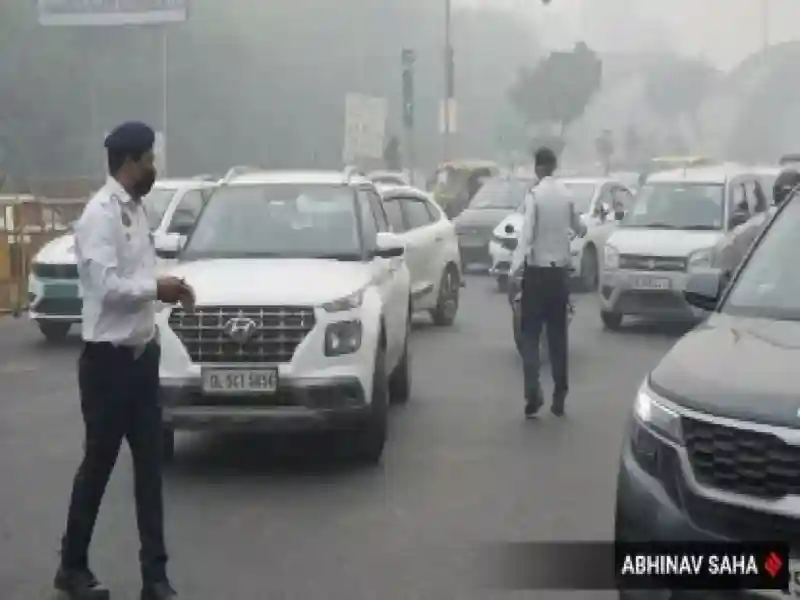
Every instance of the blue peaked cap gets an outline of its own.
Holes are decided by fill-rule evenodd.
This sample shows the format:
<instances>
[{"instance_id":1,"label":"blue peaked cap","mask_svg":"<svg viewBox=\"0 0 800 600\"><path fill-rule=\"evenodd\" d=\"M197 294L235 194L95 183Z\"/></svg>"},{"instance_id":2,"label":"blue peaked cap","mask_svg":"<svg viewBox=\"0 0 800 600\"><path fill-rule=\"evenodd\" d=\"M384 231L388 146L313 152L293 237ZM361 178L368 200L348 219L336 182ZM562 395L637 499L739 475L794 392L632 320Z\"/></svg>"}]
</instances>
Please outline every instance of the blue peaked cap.
<instances>
[{"instance_id":1,"label":"blue peaked cap","mask_svg":"<svg viewBox=\"0 0 800 600\"><path fill-rule=\"evenodd\" d=\"M105 147L110 150L128 152L147 152L153 148L155 141L155 131L143 122L130 121L117 126L105 139Z\"/></svg>"}]
</instances>

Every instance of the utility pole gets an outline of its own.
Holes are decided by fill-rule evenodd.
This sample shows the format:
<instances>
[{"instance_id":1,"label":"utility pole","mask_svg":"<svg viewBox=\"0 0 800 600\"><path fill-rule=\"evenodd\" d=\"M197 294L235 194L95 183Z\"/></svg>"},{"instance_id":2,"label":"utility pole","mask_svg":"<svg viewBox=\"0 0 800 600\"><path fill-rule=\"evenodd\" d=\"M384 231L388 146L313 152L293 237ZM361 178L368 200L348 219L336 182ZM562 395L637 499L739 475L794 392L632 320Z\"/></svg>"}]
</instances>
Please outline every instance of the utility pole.
<instances>
[{"instance_id":1,"label":"utility pole","mask_svg":"<svg viewBox=\"0 0 800 600\"><path fill-rule=\"evenodd\" d=\"M770 8L770 0L760 0L760 6L762 30L762 50L767 50L770 44L769 34Z\"/></svg>"},{"instance_id":2,"label":"utility pole","mask_svg":"<svg viewBox=\"0 0 800 600\"><path fill-rule=\"evenodd\" d=\"M451 145L451 103L454 96L454 54L452 46L451 33L451 21L452 11L451 0L445 0L445 40L444 63L445 86L442 111L443 117L443 158L446 162L450 157Z\"/></svg>"},{"instance_id":3,"label":"utility pole","mask_svg":"<svg viewBox=\"0 0 800 600\"><path fill-rule=\"evenodd\" d=\"M414 133L414 64L416 59L415 52L410 49L403 49L401 54L402 76L403 123L405 132L406 142L406 161L413 184L416 163Z\"/></svg>"}]
</instances>

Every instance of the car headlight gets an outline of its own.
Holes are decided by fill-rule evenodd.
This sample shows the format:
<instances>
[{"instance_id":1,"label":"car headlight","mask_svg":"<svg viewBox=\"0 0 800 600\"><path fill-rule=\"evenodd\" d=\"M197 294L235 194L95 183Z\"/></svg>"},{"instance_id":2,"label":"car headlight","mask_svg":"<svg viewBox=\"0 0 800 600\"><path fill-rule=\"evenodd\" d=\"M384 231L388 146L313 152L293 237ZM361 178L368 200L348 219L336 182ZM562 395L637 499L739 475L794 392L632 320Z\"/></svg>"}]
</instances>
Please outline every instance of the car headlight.
<instances>
[{"instance_id":1,"label":"car headlight","mask_svg":"<svg viewBox=\"0 0 800 600\"><path fill-rule=\"evenodd\" d=\"M642 424L666 438L682 445L683 439L680 415L659 401L659 397L650 389L648 385L644 383L637 394L634 406L634 416Z\"/></svg>"},{"instance_id":2,"label":"car headlight","mask_svg":"<svg viewBox=\"0 0 800 600\"><path fill-rule=\"evenodd\" d=\"M342 298L323 304L322 308L328 312L342 312L352 310L360 307L364 301L365 288L363 288Z\"/></svg>"},{"instance_id":3,"label":"car headlight","mask_svg":"<svg viewBox=\"0 0 800 600\"><path fill-rule=\"evenodd\" d=\"M362 339L362 325L360 320L349 320L332 323L327 326L325 334L325 355L331 357L355 353L360 348Z\"/></svg>"},{"instance_id":4,"label":"car headlight","mask_svg":"<svg viewBox=\"0 0 800 600\"><path fill-rule=\"evenodd\" d=\"M604 249L604 264L605 268L614 270L619 268L619 259L620 257L619 252L614 246L606 245Z\"/></svg>"},{"instance_id":5,"label":"car headlight","mask_svg":"<svg viewBox=\"0 0 800 600\"><path fill-rule=\"evenodd\" d=\"M687 265L688 269L707 268L711 266L713 252L713 248L705 248L693 252L688 256Z\"/></svg>"}]
</instances>

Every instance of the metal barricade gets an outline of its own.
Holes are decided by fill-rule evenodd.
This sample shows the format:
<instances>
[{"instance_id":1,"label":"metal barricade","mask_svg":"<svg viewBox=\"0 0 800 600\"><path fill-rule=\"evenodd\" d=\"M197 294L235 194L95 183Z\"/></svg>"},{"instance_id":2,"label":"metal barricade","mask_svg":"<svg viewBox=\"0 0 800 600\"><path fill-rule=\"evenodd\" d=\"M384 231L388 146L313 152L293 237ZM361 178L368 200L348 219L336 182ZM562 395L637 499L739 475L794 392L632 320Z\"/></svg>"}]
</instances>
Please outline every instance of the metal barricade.
<instances>
[{"instance_id":1,"label":"metal barricade","mask_svg":"<svg viewBox=\"0 0 800 600\"><path fill-rule=\"evenodd\" d=\"M0 314L10 314L18 315L27 308L28 301L27 284L32 260L43 246L51 240L70 232L72 223L78 218L86 203L87 199L61 199L39 198L29 195L17 195L15 196L0 196Z\"/></svg>"}]
</instances>

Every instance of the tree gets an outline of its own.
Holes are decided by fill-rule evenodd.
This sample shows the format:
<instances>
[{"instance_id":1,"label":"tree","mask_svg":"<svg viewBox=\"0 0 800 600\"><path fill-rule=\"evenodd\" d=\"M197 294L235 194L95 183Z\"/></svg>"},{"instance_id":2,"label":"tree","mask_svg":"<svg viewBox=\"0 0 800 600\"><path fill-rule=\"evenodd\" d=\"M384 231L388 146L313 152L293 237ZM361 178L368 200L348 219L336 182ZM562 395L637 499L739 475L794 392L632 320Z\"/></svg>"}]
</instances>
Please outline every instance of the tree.
<instances>
[{"instance_id":1,"label":"tree","mask_svg":"<svg viewBox=\"0 0 800 600\"><path fill-rule=\"evenodd\" d=\"M657 63L648 73L645 82L645 97L655 112L668 119L687 117L697 130L696 114L702 102L708 93L718 74L716 70L704 61L693 59L673 59Z\"/></svg>"},{"instance_id":2,"label":"tree","mask_svg":"<svg viewBox=\"0 0 800 600\"><path fill-rule=\"evenodd\" d=\"M602 63L598 56L583 43L579 43L572 52L554 52L534 67L521 69L516 80L509 92L510 99L513 104L530 125L540 125L546 123L557 123L562 131L582 115L592 97L599 89L602 77Z\"/></svg>"}]
</instances>

